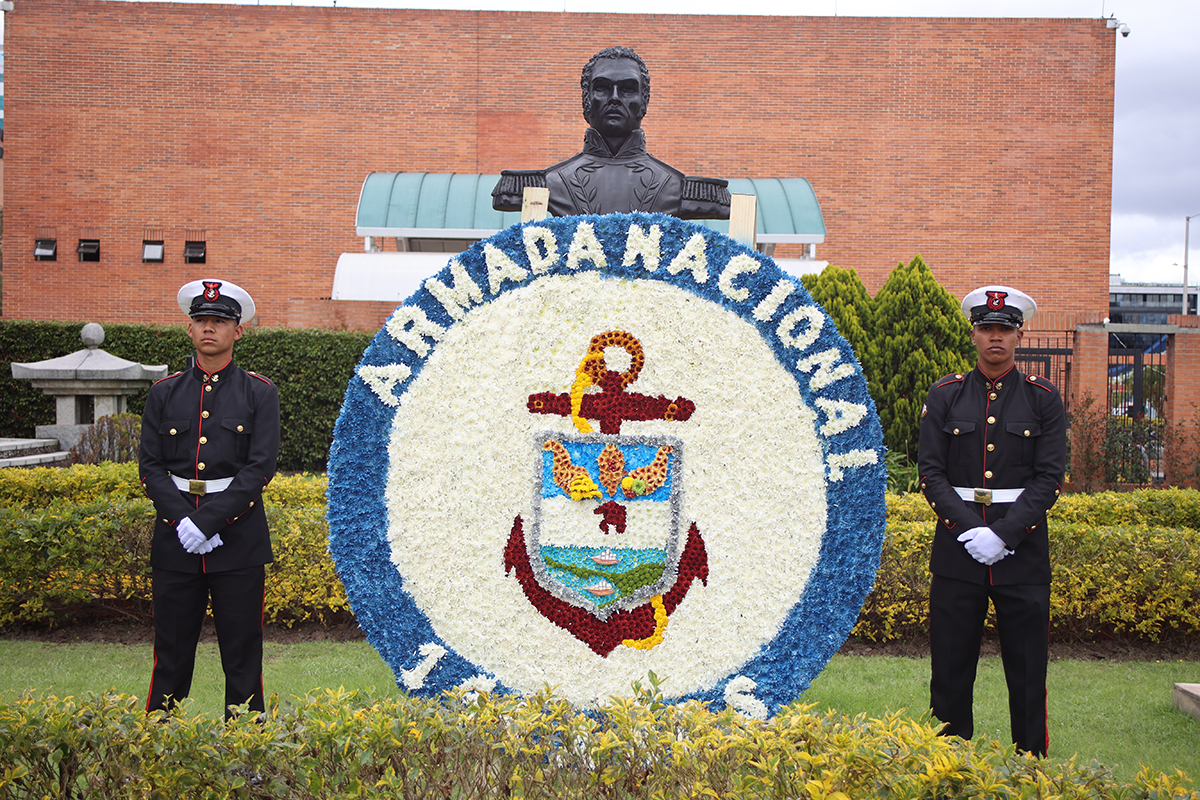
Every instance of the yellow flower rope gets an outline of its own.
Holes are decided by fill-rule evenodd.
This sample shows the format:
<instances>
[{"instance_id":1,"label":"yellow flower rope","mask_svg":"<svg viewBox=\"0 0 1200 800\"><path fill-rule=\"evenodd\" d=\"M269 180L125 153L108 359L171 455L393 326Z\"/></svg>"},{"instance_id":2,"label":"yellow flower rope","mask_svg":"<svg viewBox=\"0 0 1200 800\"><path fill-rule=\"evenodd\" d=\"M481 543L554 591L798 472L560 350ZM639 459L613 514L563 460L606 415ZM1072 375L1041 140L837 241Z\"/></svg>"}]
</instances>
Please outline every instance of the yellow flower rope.
<instances>
[{"instance_id":1,"label":"yellow flower rope","mask_svg":"<svg viewBox=\"0 0 1200 800\"><path fill-rule=\"evenodd\" d=\"M668 616L663 601L662 595L656 595L650 600L654 609L655 629L652 635L643 639L628 639L621 641L624 646L640 649L651 649L663 641L663 634L668 622Z\"/></svg>"}]
</instances>

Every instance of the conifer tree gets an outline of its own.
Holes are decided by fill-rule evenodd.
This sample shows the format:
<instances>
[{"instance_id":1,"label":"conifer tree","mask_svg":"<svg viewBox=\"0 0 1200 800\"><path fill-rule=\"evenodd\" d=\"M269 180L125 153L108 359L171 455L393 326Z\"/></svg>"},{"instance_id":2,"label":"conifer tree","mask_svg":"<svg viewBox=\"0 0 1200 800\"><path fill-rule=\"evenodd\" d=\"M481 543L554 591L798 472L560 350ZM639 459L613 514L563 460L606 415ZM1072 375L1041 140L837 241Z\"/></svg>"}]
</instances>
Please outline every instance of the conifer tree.
<instances>
[{"instance_id":1,"label":"conifer tree","mask_svg":"<svg viewBox=\"0 0 1200 800\"><path fill-rule=\"evenodd\" d=\"M969 338L970 325L961 312L958 300L940 285L919 254L908 264L899 263L875 297L875 348L868 375L876 378L877 384L872 391L883 428L885 444L893 451L907 454L910 460L915 460L921 411L929 389L936 380L949 373L964 372L972 367L974 350Z\"/></svg>"},{"instance_id":2,"label":"conifer tree","mask_svg":"<svg viewBox=\"0 0 1200 800\"><path fill-rule=\"evenodd\" d=\"M841 268L831 264L810 282L805 275L804 283L813 299L824 308L835 323L841 336L851 345L863 369L874 397L876 379L868 370L868 366L878 360L874 352L877 348L875 333L875 313L874 302L855 270Z\"/></svg>"}]
</instances>

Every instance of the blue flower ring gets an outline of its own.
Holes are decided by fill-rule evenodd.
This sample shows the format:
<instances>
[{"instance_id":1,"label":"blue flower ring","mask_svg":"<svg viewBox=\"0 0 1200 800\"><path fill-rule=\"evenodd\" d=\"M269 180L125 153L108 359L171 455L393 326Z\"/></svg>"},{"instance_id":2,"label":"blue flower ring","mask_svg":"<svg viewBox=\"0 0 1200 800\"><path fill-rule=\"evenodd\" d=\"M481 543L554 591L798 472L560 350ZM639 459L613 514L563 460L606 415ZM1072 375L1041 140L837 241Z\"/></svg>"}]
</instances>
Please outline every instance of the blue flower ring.
<instances>
[{"instance_id":1,"label":"blue flower ring","mask_svg":"<svg viewBox=\"0 0 1200 800\"><path fill-rule=\"evenodd\" d=\"M511 227L459 254L393 313L366 350L347 389L329 460L330 549L359 624L408 692L429 695L457 687L528 693L549 685L580 706L623 693L654 671L672 700L699 699L762 719L798 697L847 638L877 571L885 524L883 444L879 422L853 351L801 285L772 261L715 231L662 215L635 214L554 218Z\"/></svg>"}]
</instances>

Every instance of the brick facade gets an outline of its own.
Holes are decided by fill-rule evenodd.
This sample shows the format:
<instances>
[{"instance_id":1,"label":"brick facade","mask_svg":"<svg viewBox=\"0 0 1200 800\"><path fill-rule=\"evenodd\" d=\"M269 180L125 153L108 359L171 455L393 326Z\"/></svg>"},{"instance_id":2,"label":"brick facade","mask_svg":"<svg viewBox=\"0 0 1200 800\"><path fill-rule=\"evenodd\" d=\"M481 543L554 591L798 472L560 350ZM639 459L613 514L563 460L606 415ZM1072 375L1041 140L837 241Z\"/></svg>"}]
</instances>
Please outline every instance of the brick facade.
<instances>
[{"instance_id":1,"label":"brick facade","mask_svg":"<svg viewBox=\"0 0 1200 800\"><path fill-rule=\"evenodd\" d=\"M93 0L22 0L6 15L5 226L3 313L8 318L170 322L175 289L199 270L182 262L185 229L205 231L209 271L243 284L259 298L261 325L375 325L376 311L342 310L327 300L338 254L363 248L353 229L360 184L369 171L489 172L547 166L578 151L583 131L577 80L580 67L595 50L610 44L632 45L649 63L653 92L645 125L651 152L690 174L731 177L802 176L813 181L829 233L817 256L858 271L873 293L896 264L920 253L946 287L958 295L984 282L1015 283L1036 297L1043 311L1089 319L1107 308L1115 35L1099 20L796 18L478 12L104 2ZM164 264L141 263L143 230L162 229L167 251ZM34 262L33 241L40 228L53 228L59 243L58 262ZM78 263L74 247L86 227L102 241L100 263Z\"/></svg>"}]
</instances>

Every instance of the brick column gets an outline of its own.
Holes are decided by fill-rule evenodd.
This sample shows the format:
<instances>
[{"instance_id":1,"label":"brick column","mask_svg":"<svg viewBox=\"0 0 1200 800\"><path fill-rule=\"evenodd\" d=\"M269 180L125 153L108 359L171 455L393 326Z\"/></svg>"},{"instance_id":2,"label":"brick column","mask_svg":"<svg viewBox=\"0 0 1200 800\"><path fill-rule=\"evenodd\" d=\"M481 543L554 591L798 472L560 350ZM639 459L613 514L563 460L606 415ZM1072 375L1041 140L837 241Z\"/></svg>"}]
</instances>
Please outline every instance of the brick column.
<instances>
[{"instance_id":1,"label":"brick column","mask_svg":"<svg viewBox=\"0 0 1200 800\"><path fill-rule=\"evenodd\" d=\"M1167 401L1165 411L1169 432L1164 460L1165 482L1169 485L1196 485L1200 466L1200 444L1197 440L1200 423L1200 317L1173 315L1168 320L1181 328L1169 338L1167 357L1166 388Z\"/></svg>"},{"instance_id":2,"label":"brick column","mask_svg":"<svg viewBox=\"0 0 1200 800\"><path fill-rule=\"evenodd\" d=\"M1071 463L1070 468L1070 483L1075 489L1092 490L1104 488L1103 444L1108 412L1108 333L1102 324L1082 324L1075 327L1069 386L1063 393L1067 413L1076 415L1070 430Z\"/></svg>"},{"instance_id":3,"label":"brick column","mask_svg":"<svg viewBox=\"0 0 1200 800\"><path fill-rule=\"evenodd\" d=\"M1075 330L1071 367L1070 386L1063 392L1068 411L1072 411L1090 395L1094 401L1092 408L1106 414L1108 398L1108 335L1103 325L1078 325Z\"/></svg>"}]
</instances>

